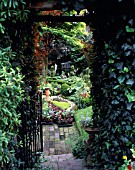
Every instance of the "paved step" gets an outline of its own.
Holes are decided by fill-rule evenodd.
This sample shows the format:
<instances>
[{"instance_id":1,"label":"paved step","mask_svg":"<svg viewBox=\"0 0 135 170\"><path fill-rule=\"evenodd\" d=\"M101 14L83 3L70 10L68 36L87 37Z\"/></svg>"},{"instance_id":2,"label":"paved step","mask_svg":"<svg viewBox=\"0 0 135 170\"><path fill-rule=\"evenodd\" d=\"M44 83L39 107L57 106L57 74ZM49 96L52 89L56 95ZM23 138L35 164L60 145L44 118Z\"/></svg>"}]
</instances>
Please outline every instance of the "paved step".
<instances>
[{"instance_id":1,"label":"paved step","mask_svg":"<svg viewBox=\"0 0 135 170\"><path fill-rule=\"evenodd\" d=\"M87 166L86 168L85 165L84 160L82 159L77 159L71 154L73 153L71 153L67 154L57 155L45 156L46 162L42 163L41 166L45 168L45 167L49 168L49 167L53 169L54 170L88 170Z\"/></svg>"},{"instance_id":2,"label":"paved step","mask_svg":"<svg viewBox=\"0 0 135 170\"><path fill-rule=\"evenodd\" d=\"M52 125L43 125L43 146L44 150L43 152L46 156L53 155L57 155L71 153L71 147L70 149L68 145L67 147L66 141L67 141L71 138L73 137L75 131L75 127L74 126L68 127L58 127L58 125L54 124Z\"/></svg>"}]
</instances>

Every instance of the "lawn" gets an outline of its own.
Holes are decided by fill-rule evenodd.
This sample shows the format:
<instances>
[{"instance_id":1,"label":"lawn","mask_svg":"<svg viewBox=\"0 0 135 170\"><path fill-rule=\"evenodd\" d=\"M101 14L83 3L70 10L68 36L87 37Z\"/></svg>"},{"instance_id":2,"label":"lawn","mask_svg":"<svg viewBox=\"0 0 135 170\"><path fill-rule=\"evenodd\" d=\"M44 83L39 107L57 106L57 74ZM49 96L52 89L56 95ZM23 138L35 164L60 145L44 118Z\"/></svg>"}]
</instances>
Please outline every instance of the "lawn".
<instances>
[{"instance_id":1,"label":"lawn","mask_svg":"<svg viewBox=\"0 0 135 170\"><path fill-rule=\"evenodd\" d=\"M51 100L51 104L52 103L56 106L64 110L65 110L70 107L70 103L69 102L65 102L55 101Z\"/></svg>"}]
</instances>

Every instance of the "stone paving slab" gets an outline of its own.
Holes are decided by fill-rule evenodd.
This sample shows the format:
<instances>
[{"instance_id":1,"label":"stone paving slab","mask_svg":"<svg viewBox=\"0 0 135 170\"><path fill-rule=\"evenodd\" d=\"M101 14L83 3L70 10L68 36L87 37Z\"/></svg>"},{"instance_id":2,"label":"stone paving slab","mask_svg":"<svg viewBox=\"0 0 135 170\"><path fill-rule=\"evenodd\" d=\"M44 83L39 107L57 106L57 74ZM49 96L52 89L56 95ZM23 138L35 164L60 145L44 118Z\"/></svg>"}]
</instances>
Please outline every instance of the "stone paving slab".
<instances>
[{"instance_id":1,"label":"stone paving slab","mask_svg":"<svg viewBox=\"0 0 135 170\"><path fill-rule=\"evenodd\" d=\"M73 136L75 132L75 128L74 126L68 127L59 127L55 124L52 125L43 125L43 142L44 140L43 146L44 150L43 152L44 156L47 161L43 163L41 163L41 166L48 168L52 168L49 170L87 170L87 167L85 167L85 164L83 159L75 159L72 153L71 148L70 149L68 145L67 147L66 140L67 140L73 137Z\"/></svg>"},{"instance_id":2,"label":"stone paving slab","mask_svg":"<svg viewBox=\"0 0 135 170\"><path fill-rule=\"evenodd\" d=\"M66 145L66 141L73 136L75 126L74 128L74 126L66 127L58 127L57 123L52 125L45 125L41 126L43 127L43 145L44 151L43 151L46 156L51 155L55 155L71 153L71 148L70 148Z\"/></svg>"},{"instance_id":3,"label":"stone paving slab","mask_svg":"<svg viewBox=\"0 0 135 170\"><path fill-rule=\"evenodd\" d=\"M49 156L45 156L45 160L46 158L47 162L43 163L42 164L43 167L49 168L49 167L53 169L51 170L88 170L87 166L86 168L84 162L84 160L83 159L79 159L73 158L75 157L71 154L73 153L68 153L70 154L55 155Z\"/></svg>"}]
</instances>

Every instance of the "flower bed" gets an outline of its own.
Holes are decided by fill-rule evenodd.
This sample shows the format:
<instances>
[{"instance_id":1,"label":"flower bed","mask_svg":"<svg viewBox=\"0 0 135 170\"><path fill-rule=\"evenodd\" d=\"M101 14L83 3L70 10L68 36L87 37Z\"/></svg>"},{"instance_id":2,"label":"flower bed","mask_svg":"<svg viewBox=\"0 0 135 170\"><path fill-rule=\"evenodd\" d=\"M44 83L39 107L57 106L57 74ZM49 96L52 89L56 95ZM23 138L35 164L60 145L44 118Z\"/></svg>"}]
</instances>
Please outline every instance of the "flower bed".
<instances>
[{"instance_id":1,"label":"flower bed","mask_svg":"<svg viewBox=\"0 0 135 170\"><path fill-rule=\"evenodd\" d=\"M60 97L54 96L53 96L48 104L48 107L45 111L43 107L43 121L44 123L42 124L46 124L55 123L59 125L57 126L72 126L74 121L73 111L75 107L75 104L74 103ZM57 105L57 106L55 105L56 103ZM64 104L65 101L65 106ZM67 107L68 106L70 107ZM67 109L64 109L65 108Z\"/></svg>"}]
</instances>

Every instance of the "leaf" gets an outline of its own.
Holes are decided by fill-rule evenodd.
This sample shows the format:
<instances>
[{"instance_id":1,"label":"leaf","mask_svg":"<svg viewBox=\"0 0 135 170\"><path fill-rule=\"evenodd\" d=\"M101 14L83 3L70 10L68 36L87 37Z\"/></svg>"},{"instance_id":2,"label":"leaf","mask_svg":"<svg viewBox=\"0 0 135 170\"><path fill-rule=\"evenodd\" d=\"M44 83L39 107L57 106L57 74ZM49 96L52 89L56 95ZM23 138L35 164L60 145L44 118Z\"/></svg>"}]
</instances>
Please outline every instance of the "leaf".
<instances>
[{"instance_id":1,"label":"leaf","mask_svg":"<svg viewBox=\"0 0 135 170\"><path fill-rule=\"evenodd\" d=\"M2 161L2 156L0 156L0 161Z\"/></svg>"},{"instance_id":2,"label":"leaf","mask_svg":"<svg viewBox=\"0 0 135 170\"><path fill-rule=\"evenodd\" d=\"M110 146L110 143L106 142L105 143L108 150Z\"/></svg>"},{"instance_id":3,"label":"leaf","mask_svg":"<svg viewBox=\"0 0 135 170\"><path fill-rule=\"evenodd\" d=\"M118 78L118 82L121 84L124 82L125 78L124 76L119 76Z\"/></svg>"},{"instance_id":4,"label":"leaf","mask_svg":"<svg viewBox=\"0 0 135 170\"><path fill-rule=\"evenodd\" d=\"M5 21L5 18L1 18L0 21L0 22Z\"/></svg>"},{"instance_id":5,"label":"leaf","mask_svg":"<svg viewBox=\"0 0 135 170\"><path fill-rule=\"evenodd\" d=\"M7 0L4 0L4 6L7 7Z\"/></svg>"},{"instance_id":6,"label":"leaf","mask_svg":"<svg viewBox=\"0 0 135 170\"><path fill-rule=\"evenodd\" d=\"M126 84L129 85L133 85L134 84L134 80L132 79L130 79L126 81Z\"/></svg>"},{"instance_id":7,"label":"leaf","mask_svg":"<svg viewBox=\"0 0 135 170\"><path fill-rule=\"evenodd\" d=\"M131 126L127 125L126 124L126 129L127 131L132 130Z\"/></svg>"},{"instance_id":8,"label":"leaf","mask_svg":"<svg viewBox=\"0 0 135 170\"><path fill-rule=\"evenodd\" d=\"M5 14L7 13L4 11L0 13L1 17Z\"/></svg>"},{"instance_id":9,"label":"leaf","mask_svg":"<svg viewBox=\"0 0 135 170\"><path fill-rule=\"evenodd\" d=\"M132 63L133 66L135 66L135 58Z\"/></svg>"},{"instance_id":10,"label":"leaf","mask_svg":"<svg viewBox=\"0 0 135 170\"><path fill-rule=\"evenodd\" d=\"M115 105L119 104L119 101L117 100L113 100L111 103Z\"/></svg>"},{"instance_id":11,"label":"leaf","mask_svg":"<svg viewBox=\"0 0 135 170\"><path fill-rule=\"evenodd\" d=\"M11 13L8 9L8 15L10 18L11 14Z\"/></svg>"},{"instance_id":12,"label":"leaf","mask_svg":"<svg viewBox=\"0 0 135 170\"><path fill-rule=\"evenodd\" d=\"M64 7L66 8L62 8L62 12L66 12L68 9L68 7Z\"/></svg>"},{"instance_id":13,"label":"leaf","mask_svg":"<svg viewBox=\"0 0 135 170\"><path fill-rule=\"evenodd\" d=\"M116 87L115 85L113 89L116 89L120 87L120 85L116 85Z\"/></svg>"},{"instance_id":14,"label":"leaf","mask_svg":"<svg viewBox=\"0 0 135 170\"><path fill-rule=\"evenodd\" d=\"M108 61L109 64L114 63L114 60L110 59Z\"/></svg>"},{"instance_id":15,"label":"leaf","mask_svg":"<svg viewBox=\"0 0 135 170\"><path fill-rule=\"evenodd\" d=\"M131 109L133 105L133 103L128 103L126 104L127 110L131 110Z\"/></svg>"},{"instance_id":16,"label":"leaf","mask_svg":"<svg viewBox=\"0 0 135 170\"><path fill-rule=\"evenodd\" d=\"M117 141L113 141L115 147L119 145Z\"/></svg>"},{"instance_id":17,"label":"leaf","mask_svg":"<svg viewBox=\"0 0 135 170\"><path fill-rule=\"evenodd\" d=\"M124 121L121 122L123 126L125 124L127 123Z\"/></svg>"},{"instance_id":18,"label":"leaf","mask_svg":"<svg viewBox=\"0 0 135 170\"><path fill-rule=\"evenodd\" d=\"M112 78L110 77L116 78L116 74L114 72L110 72L110 73L109 77Z\"/></svg>"},{"instance_id":19,"label":"leaf","mask_svg":"<svg viewBox=\"0 0 135 170\"><path fill-rule=\"evenodd\" d=\"M122 62L118 62L120 63L116 63L116 68L120 70L124 69L123 68L124 63Z\"/></svg>"},{"instance_id":20,"label":"leaf","mask_svg":"<svg viewBox=\"0 0 135 170\"><path fill-rule=\"evenodd\" d=\"M133 91L134 92L129 93L126 95L128 99L129 102L135 101L135 92Z\"/></svg>"},{"instance_id":21,"label":"leaf","mask_svg":"<svg viewBox=\"0 0 135 170\"><path fill-rule=\"evenodd\" d=\"M130 70L126 67L124 67L124 71L127 72Z\"/></svg>"},{"instance_id":22,"label":"leaf","mask_svg":"<svg viewBox=\"0 0 135 170\"><path fill-rule=\"evenodd\" d=\"M5 124L8 125L8 122L6 117L5 117L2 119Z\"/></svg>"},{"instance_id":23,"label":"leaf","mask_svg":"<svg viewBox=\"0 0 135 170\"><path fill-rule=\"evenodd\" d=\"M128 26L126 26L126 32L135 32L135 29Z\"/></svg>"}]
</instances>

